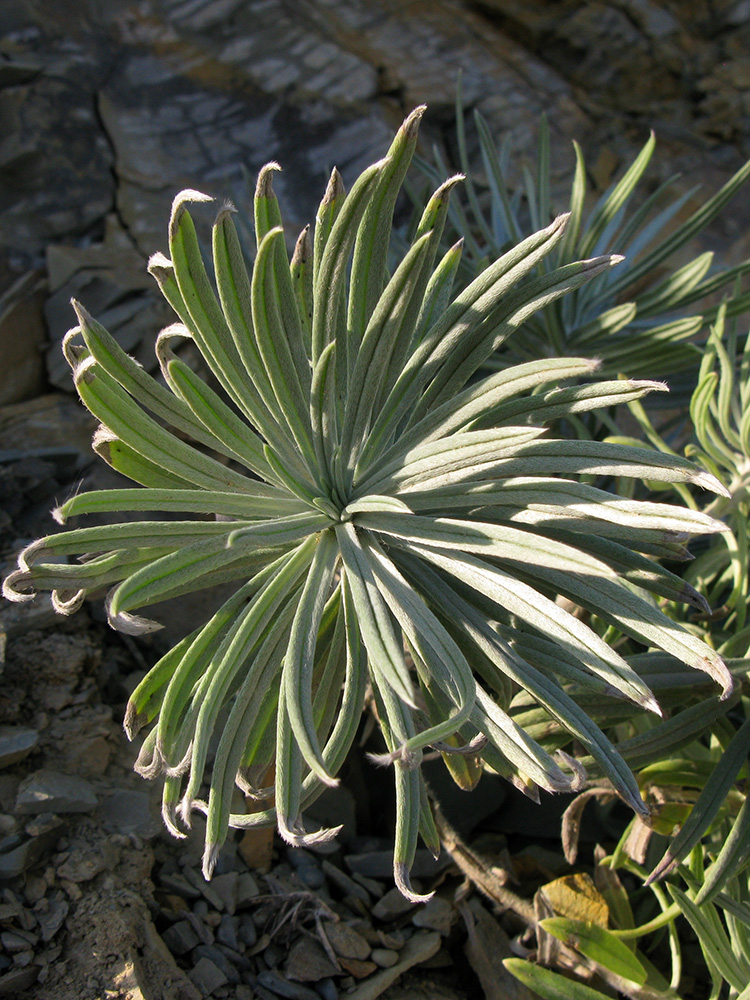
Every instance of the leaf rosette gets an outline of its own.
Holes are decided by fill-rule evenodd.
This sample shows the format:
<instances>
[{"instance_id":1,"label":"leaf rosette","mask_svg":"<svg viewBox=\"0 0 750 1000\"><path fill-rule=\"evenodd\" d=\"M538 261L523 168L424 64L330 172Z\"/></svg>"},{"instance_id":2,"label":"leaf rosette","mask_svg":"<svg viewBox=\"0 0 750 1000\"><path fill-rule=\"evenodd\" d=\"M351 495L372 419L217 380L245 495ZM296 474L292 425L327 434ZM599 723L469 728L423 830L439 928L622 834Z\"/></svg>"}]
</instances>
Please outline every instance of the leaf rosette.
<instances>
[{"instance_id":1,"label":"leaf rosette","mask_svg":"<svg viewBox=\"0 0 750 1000\"><path fill-rule=\"evenodd\" d=\"M269 164L259 175L254 205L257 254L248 273L229 207L220 210L213 229L214 283L207 274L188 204L209 199L193 190L177 195L169 224L169 258L157 253L149 267L178 318L155 342L164 384L150 377L82 307L64 345L81 399L101 423L93 448L140 487L82 493L55 511L58 521L85 514L162 512L185 517L76 528L43 538L26 549L5 585L6 596L19 601L49 589L58 612L72 613L89 592L108 587L107 610L112 627L136 634L159 626L137 613L153 603L232 581L237 589L213 615L164 655L133 692L124 724L130 737L150 725L136 767L145 777L163 777L163 820L177 837L195 809L207 814L205 873L209 877L228 829L276 823L283 838L295 846L325 841L337 830L305 831L301 813L335 778L354 740L366 695L371 690L396 784L395 881L408 898L419 899L408 878L419 835L434 853L440 844L419 764L428 747L451 759L469 754L528 793L580 789L583 770L571 756L546 752L508 713L514 693L525 693L561 723L638 813L647 812L633 775L616 748L563 687L567 680L659 713L657 701L639 673L585 621L589 615L712 676L728 695L733 680L717 653L659 611L658 598L706 606L699 594L656 560L681 554L690 534L723 531L724 524L693 509L622 499L595 484L613 476L724 489L714 476L683 459L645 448L552 438L545 429L552 421L665 389L653 381L592 381L598 363L584 358L534 360L485 377L478 372L488 357L536 311L612 267L619 257L597 257L539 271L537 267L564 238L567 217L561 216L505 253L456 296L451 293L462 245L438 256L454 176L440 186L425 208L411 244L392 274L386 269L394 205L417 141L420 107L405 120L385 158L364 171L347 194L335 170L317 214L314 236L304 230L289 261ZM177 338L190 339L219 383L214 389L171 350ZM234 784L269 807L249 815L230 811Z\"/></svg>"}]
</instances>

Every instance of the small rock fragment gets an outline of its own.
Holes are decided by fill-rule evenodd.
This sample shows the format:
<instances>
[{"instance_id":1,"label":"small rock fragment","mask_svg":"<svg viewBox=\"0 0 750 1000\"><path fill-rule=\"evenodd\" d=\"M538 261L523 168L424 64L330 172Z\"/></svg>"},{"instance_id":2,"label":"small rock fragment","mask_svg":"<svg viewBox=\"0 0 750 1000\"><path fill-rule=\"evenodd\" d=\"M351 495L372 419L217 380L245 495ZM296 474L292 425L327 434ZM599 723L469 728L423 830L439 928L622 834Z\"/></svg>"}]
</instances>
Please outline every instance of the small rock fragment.
<instances>
[{"instance_id":1,"label":"small rock fragment","mask_svg":"<svg viewBox=\"0 0 750 1000\"><path fill-rule=\"evenodd\" d=\"M309 937L298 938L292 945L283 969L285 978L305 982L316 981L336 974L340 971L334 966L320 945Z\"/></svg>"},{"instance_id":2,"label":"small rock fragment","mask_svg":"<svg viewBox=\"0 0 750 1000\"><path fill-rule=\"evenodd\" d=\"M211 888L222 902L224 908L229 915L234 915L237 905L238 888L239 876L237 872L233 871L222 875L214 876L210 884Z\"/></svg>"},{"instance_id":3,"label":"small rock fragment","mask_svg":"<svg viewBox=\"0 0 750 1000\"><path fill-rule=\"evenodd\" d=\"M248 872L242 872L239 876L236 888L236 906L240 907L256 897L260 894L260 890L253 876Z\"/></svg>"},{"instance_id":4,"label":"small rock fragment","mask_svg":"<svg viewBox=\"0 0 750 1000\"><path fill-rule=\"evenodd\" d=\"M18 726L0 725L0 768L6 768L23 760L38 745L39 735L37 730L25 727Z\"/></svg>"},{"instance_id":5,"label":"small rock fragment","mask_svg":"<svg viewBox=\"0 0 750 1000\"><path fill-rule=\"evenodd\" d=\"M376 964L371 961L363 961L355 959L340 957L339 961L343 969L349 972L356 979L363 979L375 972L377 968Z\"/></svg>"},{"instance_id":6,"label":"small rock fragment","mask_svg":"<svg viewBox=\"0 0 750 1000\"><path fill-rule=\"evenodd\" d=\"M238 935L239 919L228 914L224 914L221 918L220 922L216 930L216 940L220 943L235 951L239 951L240 945Z\"/></svg>"},{"instance_id":7,"label":"small rock fragment","mask_svg":"<svg viewBox=\"0 0 750 1000\"><path fill-rule=\"evenodd\" d=\"M386 892L384 896L372 907L372 914L376 919L385 921L395 919L412 910L420 904L409 902L395 887Z\"/></svg>"},{"instance_id":8,"label":"small rock fragment","mask_svg":"<svg viewBox=\"0 0 750 1000\"><path fill-rule=\"evenodd\" d=\"M412 918L412 922L415 926L437 931L443 936L447 936L457 919L457 913L448 900L436 896L418 910Z\"/></svg>"},{"instance_id":9,"label":"small rock fragment","mask_svg":"<svg viewBox=\"0 0 750 1000\"><path fill-rule=\"evenodd\" d=\"M390 968L398 962L399 955L397 951L383 948L377 948L372 951L370 958L375 964L382 968Z\"/></svg>"},{"instance_id":10,"label":"small rock fragment","mask_svg":"<svg viewBox=\"0 0 750 1000\"><path fill-rule=\"evenodd\" d=\"M69 857L59 865L57 870L59 877L73 883L82 883L90 881L106 869L105 859L101 853L90 853L83 850L78 850L70 853Z\"/></svg>"},{"instance_id":11,"label":"small rock fragment","mask_svg":"<svg viewBox=\"0 0 750 1000\"><path fill-rule=\"evenodd\" d=\"M366 960L370 956L371 948L365 938L355 930L343 922L334 923L329 921L324 927L324 932L335 953L340 957L362 960Z\"/></svg>"},{"instance_id":12,"label":"small rock fragment","mask_svg":"<svg viewBox=\"0 0 750 1000\"><path fill-rule=\"evenodd\" d=\"M194 957L198 959L205 959L213 963L221 972L228 983L236 984L240 982L240 976L237 970L222 951L213 945L208 945L202 944L195 948Z\"/></svg>"},{"instance_id":13,"label":"small rock fragment","mask_svg":"<svg viewBox=\"0 0 750 1000\"><path fill-rule=\"evenodd\" d=\"M288 1000L320 1000L319 993L301 984L287 981L276 970L268 970L260 973L257 978L257 983L261 986L275 994Z\"/></svg>"},{"instance_id":14,"label":"small rock fragment","mask_svg":"<svg viewBox=\"0 0 750 1000\"><path fill-rule=\"evenodd\" d=\"M191 951L201 943L200 939L189 922L186 920L180 920L165 930L161 935L163 940L173 955L183 955Z\"/></svg>"},{"instance_id":15,"label":"small rock fragment","mask_svg":"<svg viewBox=\"0 0 750 1000\"><path fill-rule=\"evenodd\" d=\"M34 911L39 924L44 942L50 941L60 929L69 911L69 904L62 898L53 897L49 899L44 898L35 906Z\"/></svg>"},{"instance_id":16,"label":"small rock fragment","mask_svg":"<svg viewBox=\"0 0 750 1000\"><path fill-rule=\"evenodd\" d=\"M103 800L98 811L106 830L125 835L134 834L147 840L151 839L159 834L162 828L160 820L152 814L149 795L144 792L123 789L114 793Z\"/></svg>"},{"instance_id":17,"label":"small rock fragment","mask_svg":"<svg viewBox=\"0 0 750 1000\"><path fill-rule=\"evenodd\" d=\"M227 984L228 980L224 974L210 959L202 957L188 973L189 978L205 997L210 996L212 992Z\"/></svg>"},{"instance_id":18,"label":"small rock fragment","mask_svg":"<svg viewBox=\"0 0 750 1000\"><path fill-rule=\"evenodd\" d=\"M12 996L29 988L36 982L39 971L39 967L35 965L30 965L24 968L15 968L0 976L0 996Z\"/></svg>"},{"instance_id":19,"label":"small rock fragment","mask_svg":"<svg viewBox=\"0 0 750 1000\"><path fill-rule=\"evenodd\" d=\"M90 783L82 778L44 769L33 773L21 782L18 789L16 804L17 813L23 815L33 815L49 812L60 814L73 813L84 813L92 811L97 806L97 798Z\"/></svg>"}]
</instances>

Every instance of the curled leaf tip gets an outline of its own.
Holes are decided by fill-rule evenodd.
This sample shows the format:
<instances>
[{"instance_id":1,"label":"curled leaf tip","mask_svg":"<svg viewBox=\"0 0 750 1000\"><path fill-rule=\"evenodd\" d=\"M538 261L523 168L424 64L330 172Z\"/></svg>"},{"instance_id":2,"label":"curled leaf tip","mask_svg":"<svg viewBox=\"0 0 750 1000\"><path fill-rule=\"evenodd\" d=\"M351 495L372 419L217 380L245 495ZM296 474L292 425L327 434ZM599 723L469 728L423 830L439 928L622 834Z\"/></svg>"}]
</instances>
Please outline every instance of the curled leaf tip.
<instances>
[{"instance_id":1,"label":"curled leaf tip","mask_svg":"<svg viewBox=\"0 0 750 1000\"><path fill-rule=\"evenodd\" d=\"M116 631L129 635L138 635L151 633L162 629L163 625L155 621L123 611L113 613L111 607L111 599L108 598L106 604L108 623Z\"/></svg>"},{"instance_id":2,"label":"curled leaf tip","mask_svg":"<svg viewBox=\"0 0 750 1000\"><path fill-rule=\"evenodd\" d=\"M212 196L206 194L193 189L185 189L176 195L173 201L172 206L169 225L169 231L170 239L174 238L179 227L180 219L186 210L186 206L191 203L201 203L210 202L214 200Z\"/></svg>"},{"instance_id":3,"label":"curled leaf tip","mask_svg":"<svg viewBox=\"0 0 750 1000\"><path fill-rule=\"evenodd\" d=\"M32 600L36 597L36 591L33 587L33 581L30 573L19 569L9 574L2 583L2 594L8 600L14 603L25 603ZM21 589L27 587L31 589Z\"/></svg>"},{"instance_id":4,"label":"curled leaf tip","mask_svg":"<svg viewBox=\"0 0 750 1000\"><path fill-rule=\"evenodd\" d=\"M77 387L80 383L91 384L95 378L95 374L93 370L97 363L93 356L89 355L80 360L75 366L73 370L74 381Z\"/></svg>"},{"instance_id":5,"label":"curled leaf tip","mask_svg":"<svg viewBox=\"0 0 750 1000\"><path fill-rule=\"evenodd\" d=\"M63 338L62 345L62 352L71 369L75 370L82 359L86 354L87 349L82 343L75 343L76 338L82 334L81 326L76 326L67 331Z\"/></svg>"},{"instance_id":6,"label":"curled leaf tip","mask_svg":"<svg viewBox=\"0 0 750 1000\"><path fill-rule=\"evenodd\" d=\"M160 250L150 256L147 265L148 272L159 280L159 276L163 276L163 272L172 270L173 266L172 261L164 255Z\"/></svg>"},{"instance_id":7,"label":"curled leaf tip","mask_svg":"<svg viewBox=\"0 0 750 1000\"><path fill-rule=\"evenodd\" d=\"M395 885L401 893L409 902L416 903L427 903L433 898L434 892L423 894L417 893L411 885L409 867L403 862L395 862L393 870Z\"/></svg>"},{"instance_id":8,"label":"curled leaf tip","mask_svg":"<svg viewBox=\"0 0 750 1000\"><path fill-rule=\"evenodd\" d=\"M186 839L186 835L177 825L175 804L171 802L163 802L161 812L163 823L170 834L177 839Z\"/></svg>"},{"instance_id":9,"label":"curled leaf tip","mask_svg":"<svg viewBox=\"0 0 750 1000\"><path fill-rule=\"evenodd\" d=\"M402 124L401 128L406 135L411 138L417 134L422 117L427 109L427 105L420 105L415 108L406 118Z\"/></svg>"},{"instance_id":10,"label":"curled leaf tip","mask_svg":"<svg viewBox=\"0 0 750 1000\"><path fill-rule=\"evenodd\" d=\"M289 824L284 816L279 813L277 817L277 825L278 831L283 840L291 846L300 847L309 847L327 843L335 838L342 829L342 825L332 828L322 828L311 833L306 832L299 816Z\"/></svg>"},{"instance_id":11,"label":"curled leaf tip","mask_svg":"<svg viewBox=\"0 0 750 1000\"><path fill-rule=\"evenodd\" d=\"M142 777L149 780L155 778L164 771L164 758L158 746L150 746L148 739L143 745L134 764L134 771Z\"/></svg>"},{"instance_id":12,"label":"curled leaf tip","mask_svg":"<svg viewBox=\"0 0 750 1000\"><path fill-rule=\"evenodd\" d=\"M575 758L559 749L554 755L558 762L567 766L574 774L566 781L567 787L560 791L580 792L585 788L587 780L587 773L585 767Z\"/></svg>"},{"instance_id":13,"label":"curled leaf tip","mask_svg":"<svg viewBox=\"0 0 750 1000\"><path fill-rule=\"evenodd\" d=\"M131 742L143 726L147 723L147 718L144 713L139 713L132 701L128 701L125 714L123 721L123 727L127 737Z\"/></svg>"},{"instance_id":14,"label":"curled leaf tip","mask_svg":"<svg viewBox=\"0 0 750 1000\"><path fill-rule=\"evenodd\" d=\"M69 616L75 613L82 605L88 592L84 589L74 590L53 590L51 594L51 601L53 608L57 613L65 616Z\"/></svg>"},{"instance_id":15,"label":"curled leaf tip","mask_svg":"<svg viewBox=\"0 0 750 1000\"><path fill-rule=\"evenodd\" d=\"M273 180L273 173L277 171L281 171L280 165L275 161L271 161L263 166L258 175L255 193L255 198L266 198L275 197L272 184Z\"/></svg>"}]
</instances>

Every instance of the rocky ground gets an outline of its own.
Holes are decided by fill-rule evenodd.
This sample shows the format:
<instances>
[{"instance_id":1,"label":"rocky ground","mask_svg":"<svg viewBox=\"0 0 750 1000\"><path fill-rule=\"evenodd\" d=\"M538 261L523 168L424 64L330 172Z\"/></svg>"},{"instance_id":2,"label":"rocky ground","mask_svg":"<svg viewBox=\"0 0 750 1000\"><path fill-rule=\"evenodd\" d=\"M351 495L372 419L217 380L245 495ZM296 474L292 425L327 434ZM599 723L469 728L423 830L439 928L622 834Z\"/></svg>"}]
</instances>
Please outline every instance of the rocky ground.
<instances>
[{"instance_id":1,"label":"rocky ground","mask_svg":"<svg viewBox=\"0 0 750 1000\"><path fill-rule=\"evenodd\" d=\"M233 199L246 218L254 172L272 158L285 166L276 183L291 238L312 216L329 168L336 162L348 181L383 151L405 111L427 102L422 153L435 142L452 155L456 76L462 70L464 102L481 110L499 136L513 138L516 172L533 157L537 115L546 110L552 130L554 188L564 192L571 166L570 138L581 140L591 166L591 192L604 190L654 127L660 141L649 184L682 170L681 189L715 190L750 154L750 2L743 0L585 2L581 0L350 0L90 0L83 4L20 0L0 7L0 557L6 569L20 546L54 528L48 510L77 487L109 484L109 473L91 462L91 422L70 395L70 378L58 344L73 320L68 301L75 294L148 367L155 332L170 319L145 272L146 256L164 246L169 203L185 185ZM341 794L320 803L347 826L329 853L287 852L267 834L239 836L228 844L211 884L199 876L200 829L179 844L162 832L154 790L131 772L137 750L125 742L120 725L128 690L192 611L166 607L163 637L137 644L108 630L94 602L70 620L59 620L43 601L0 611L0 642L4 657L0 702L0 995L49 1000L185 1000L202 997L389 1000L525 997L499 963L512 947L523 952L523 907L510 905L507 886L524 899L565 871L557 846L557 813L534 816L536 844L518 834L530 825L522 803L491 782L453 809L436 773L433 780L468 847L447 832L448 851L437 867L420 856L417 877L439 893L430 907L411 908L390 888L390 797L359 756L349 765ZM704 239L729 264L749 254L750 202L739 198Z\"/></svg>"}]
</instances>

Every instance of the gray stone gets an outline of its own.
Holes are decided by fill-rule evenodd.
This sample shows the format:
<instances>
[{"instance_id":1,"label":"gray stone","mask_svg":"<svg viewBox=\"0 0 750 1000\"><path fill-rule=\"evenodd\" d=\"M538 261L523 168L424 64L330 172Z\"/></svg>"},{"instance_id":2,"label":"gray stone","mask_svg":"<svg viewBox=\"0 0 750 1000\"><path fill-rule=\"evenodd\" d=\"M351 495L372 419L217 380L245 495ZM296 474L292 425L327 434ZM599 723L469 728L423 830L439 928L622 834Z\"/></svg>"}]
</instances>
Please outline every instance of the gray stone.
<instances>
[{"instance_id":1,"label":"gray stone","mask_svg":"<svg viewBox=\"0 0 750 1000\"><path fill-rule=\"evenodd\" d=\"M6 854L0 854L0 879L12 879L29 869L46 857L53 848L64 826L63 822L57 817L46 814L39 817L37 822L27 823L27 832L33 837Z\"/></svg>"},{"instance_id":2,"label":"gray stone","mask_svg":"<svg viewBox=\"0 0 750 1000\"><path fill-rule=\"evenodd\" d=\"M390 968L398 962L399 956L398 952L391 949L382 948L372 949L370 957L375 964L382 968Z\"/></svg>"},{"instance_id":3,"label":"gray stone","mask_svg":"<svg viewBox=\"0 0 750 1000\"><path fill-rule=\"evenodd\" d=\"M329 922L324 925L324 932L334 952L341 957L364 960L370 956L371 948L366 939L353 928L341 922Z\"/></svg>"},{"instance_id":4,"label":"gray stone","mask_svg":"<svg viewBox=\"0 0 750 1000\"><path fill-rule=\"evenodd\" d=\"M3 358L3 379L0 385L0 405L19 402L41 394L45 389L46 383L42 350L47 338L42 308L43 298L43 284L41 271L30 271L19 279L0 299L0 354Z\"/></svg>"},{"instance_id":5,"label":"gray stone","mask_svg":"<svg viewBox=\"0 0 750 1000\"><path fill-rule=\"evenodd\" d=\"M254 961L246 957L241 953L232 948L218 942L215 947L237 970L244 971L251 971L256 969L256 965Z\"/></svg>"},{"instance_id":6,"label":"gray stone","mask_svg":"<svg viewBox=\"0 0 750 1000\"><path fill-rule=\"evenodd\" d=\"M331 978L327 978L316 982L316 991L323 1000L338 1000L339 992L333 979Z\"/></svg>"},{"instance_id":7,"label":"gray stone","mask_svg":"<svg viewBox=\"0 0 750 1000\"><path fill-rule=\"evenodd\" d=\"M69 905L63 897L42 899L33 909L40 927L43 941L50 941L57 933L61 927L69 911Z\"/></svg>"},{"instance_id":8,"label":"gray stone","mask_svg":"<svg viewBox=\"0 0 750 1000\"><path fill-rule=\"evenodd\" d=\"M245 916L240 923L238 932L238 936L241 942L248 948L252 948L257 943L257 930L254 923L249 917Z\"/></svg>"},{"instance_id":9,"label":"gray stone","mask_svg":"<svg viewBox=\"0 0 750 1000\"><path fill-rule=\"evenodd\" d=\"M33 773L23 780L19 786L16 802L16 811L23 815L33 815L46 812L53 812L58 814L91 812L97 806L97 797L90 783L82 778L45 769Z\"/></svg>"},{"instance_id":10,"label":"gray stone","mask_svg":"<svg viewBox=\"0 0 750 1000\"><path fill-rule=\"evenodd\" d=\"M145 792L122 789L104 799L100 804L98 812L106 830L126 835L134 834L148 841L158 835L163 827L159 819L152 813L150 796Z\"/></svg>"},{"instance_id":11,"label":"gray stone","mask_svg":"<svg viewBox=\"0 0 750 1000\"><path fill-rule=\"evenodd\" d=\"M192 885L184 878L180 875L175 873L162 873L159 877L159 883L165 889L187 900L194 900L200 898L200 893L196 887Z\"/></svg>"},{"instance_id":12,"label":"gray stone","mask_svg":"<svg viewBox=\"0 0 750 1000\"><path fill-rule=\"evenodd\" d=\"M448 935L453 925L458 920L458 913L447 899L435 896L415 913L411 920L415 926L437 931L444 936Z\"/></svg>"},{"instance_id":13,"label":"gray stone","mask_svg":"<svg viewBox=\"0 0 750 1000\"><path fill-rule=\"evenodd\" d=\"M238 971L223 952L217 947L210 945L198 945L193 952L193 957L197 959L205 959L213 963L223 974L227 982L232 983L239 983L240 976Z\"/></svg>"},{"instance_id":14,"label":"gray stone","mask_svg":"<svg viewBox=\"0 0 750 1000\"><path fill-rule=\"evenodd\" d=\"M238 935L239 919L228 914L224 914L216 931L216 940L238 952L240 945Z\"/></svg>"},{"instance_id":15,"label":"gray stone","mask_svg":"<svg viewBox=\"0 0 750 1000\"><path fill-rule=\"evenodd\" d=\"M258 984L280 997L288 998L288 1000L320 1000L320 994L300 983L291 982L285 979L275 970L268 970L260 973L257 978Z\"/></svg>"},{"instance_id":16,"label":"gray stone","mask_svg":"<svg viewBox=\"0 0 750 1000\"><path fill-rule=\"evenodd\" d=\"M181 920L167 928L161 935L162 939L169 949L175 955L183 955L191 951L200 944L200 939L191 925L187 920Z\"/></svg>"},{"instance_id":17,"label":"gray stone","mask_svg":"<svg viewBox=\"0 0 750 1000\"><path fill-rule=\"evenodd\" d=\"M184 918L190 925L202 943L209 945L213 944L214 940L214 936L211 931L196 914L188 910L184 914Z\"/></svg>"},{"instance_id":18,"label":"gray stone","mask_svg":"<svg viewBox=\"0 0 750 1000\"><path fill-rule=\"evenodd\" d=\"M11 931L3 931L0 935L0 941L5 951L11 954L29 950L38 942L38 936L19 933Z\"/></svg>"},{"instance_id":19,"label":"gray stone","mask_svg":"<svg viewBox=\"0 0 750 1000\"><path fill-rule=\"evenodd\" d=\"M234 914L237 906L237 896L239 877L238 872L229 872L224 874L214 876L210 883L210 887L214 891L221 901L226 912L231 915Z\"/></svg>"},{"instance_id":20,"label":"gray stone","mask_svg":"<svg viewBox=\"0 0 750 1000\"><path fill-rule=\"evenodd\" d=\"M236 889L236 906L240 907L254 899L260 894L260 890L254 877L248 872L242 872L239 876Z\"/></svg>"},{"instance_id":21,"label":"gray stone","mask_svg":"<svg viewBox=\"0 0 750 1000\"><path fill-rule=\"evenodd\" d=\"M0 976L0 996L13 996L33 986L37 979L39 972L39 967L35 965L30 965L25 968L16 968L11 970Z\"/></svg>"},{"instance_id":22,"label":"gray stone","mask_svg":"<svg viewBox=\"0 0 750 1000\"><path fill-rule=\"evenodd\" d=\"M332 976L339 972L325 953L321 945L311 938L303 937L295 940L292 944L283 970L286 978L304 982L315 981Z\"/></svg>"},{"instance_id":23,"label":"gray stone","mask_svg":"<svg viewBox=\"0 0 750 1000\"><path fill-rule=\"evenodd\" d=\"M206 901L214 908L221 911L225 909L225 903L221 896L205 878L201 874L190 867L185 867L183 870L186 880L199 891Z\"/></svg>"},{"instance_id":24,"label":"gray stone","mask_svg":"<svg viewBox=\"0 0 750 1000\"><path fill-rule=\"evenodd\" d=\"M4 768L20 762L37 746L39 738L37 730L25 727L9 726L0 726L0 768Z\"/></svg>"},{"instance_id":25,"label":"gray stone","mask_svg":"<svg viewBox=\"0 0 750 1000\"><path fill-rule=\"evenodd\" d=\"M379 900L375 904L372 909L372 916L379 920L394 920L413 909L420 904L413 903L408 900L394 887L386 892L384 896Z\"/></svg>"},{"instance_id":26,"label":"gray stone","mask_svg":"<svg viewBox=\"0 0 750 1000\"><path fill-rule=\"evenodd\" d=\"M228 979L217 965L207 958L202 957L188 973L189 978L205 997L209 996L216 990L228 983Z\"/></svg>"}]
</instances>

